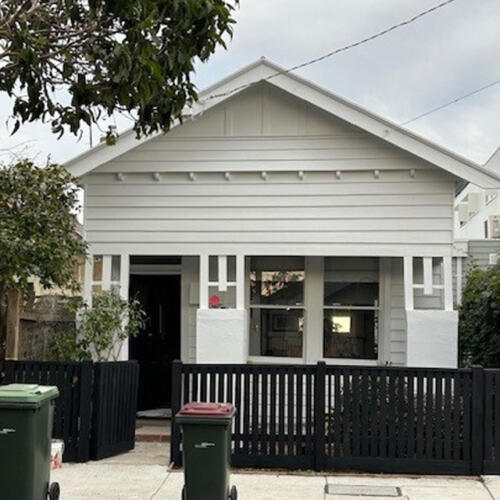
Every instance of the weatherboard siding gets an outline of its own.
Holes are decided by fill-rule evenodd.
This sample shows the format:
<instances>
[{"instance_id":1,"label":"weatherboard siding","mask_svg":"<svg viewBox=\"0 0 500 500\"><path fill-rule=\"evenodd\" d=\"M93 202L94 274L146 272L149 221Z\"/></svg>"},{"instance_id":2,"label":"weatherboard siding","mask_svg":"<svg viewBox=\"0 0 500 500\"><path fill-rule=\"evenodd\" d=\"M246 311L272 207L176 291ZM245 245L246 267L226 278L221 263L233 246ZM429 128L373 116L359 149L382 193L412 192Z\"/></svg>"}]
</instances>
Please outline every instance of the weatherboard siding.
<instances>
[{"instance_id":1,"label":"weatherboard siding","mask_svg":"<svg viewBox=\"0 0 500 500\"><path fill-rule=\"evenodd\" d=\"M196 180L180 179L178 174L165 175L158 183L149 179L147 174L131 174L116 182L109 174L92 174L86 178L85 228L87 241L100 252L150 253L193 254L209 251L237 251L237 245L244 245L248 253L266 253L307 254L309 248L316 255L349 255L351 250L358 255L403 255L411 252L416 255L437 255L449 252L453 235L452 182L436 171L419 172L418 177L411 179L406 171L382 171L376 180L372 172L351 172L338 179L330 172L312 172L299 181L295 172L269 172L267 180L262 180L259 173L232 174L229 181L218 173L198 173ZM353 244L361 246L357 249L350 249Z\"/></svg>"},{"instance_id":2,"label":"weatherboard siding","mask_svg":"<svg viewBox=\"0 0 500 500\"><path fill-rule=\"evenodd\" d=\"M453 234L453 176L302 101L261 83L164 135L151 140L99 167L83 178L86 190L85 219L86 237L94 253L168 254L185 255L236 253L280 255L439 255L450 253Z\"/></svg>"}]
</instances>

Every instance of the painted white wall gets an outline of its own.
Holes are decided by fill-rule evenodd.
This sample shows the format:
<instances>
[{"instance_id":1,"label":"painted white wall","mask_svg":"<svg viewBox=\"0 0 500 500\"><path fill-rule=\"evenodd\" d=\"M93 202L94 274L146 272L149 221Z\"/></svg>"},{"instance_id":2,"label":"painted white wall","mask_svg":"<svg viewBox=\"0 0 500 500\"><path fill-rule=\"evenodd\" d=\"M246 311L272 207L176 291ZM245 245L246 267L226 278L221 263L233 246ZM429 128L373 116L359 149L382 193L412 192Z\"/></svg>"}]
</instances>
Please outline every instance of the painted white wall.
<instances>
[{"instance_id":1,"label":"painted white wall","mask_svg":"<svg viewBox=\"0 0 500 500\"><path fill-rule=\"evenodd\" d=\"M247 317L246 310L240 309L197 309L196 334L196 363L246 363L248 359L248 336Z\"/></svg>"},{"instance_id":2,"label":"painted white wall","mask_svg":"<svg viewBox=\"0 0 500 500\"><path fill-rule=\"evenodd\" d=\"M407 366L426 367L456 368L458 357L458 312L454 311L424 310L406 310L407 334Z\"/></svg>"},{"instance_id":3,"label":"painted white wall","mask_svg":"<svg viewBox=\"0 0 500 500\"><path fill-rule=\"evenodd\" d=\"M212 109L197 119L143 144L96 169L84 178L86 189L85 224L92 253L116 253L178 255L235 255L244 247L248 255L357 255L361 256L436 255L450 253L453 236L453 179L451 175L282 91L261 84L246 91Z\"/></svg>"}]
</instances>

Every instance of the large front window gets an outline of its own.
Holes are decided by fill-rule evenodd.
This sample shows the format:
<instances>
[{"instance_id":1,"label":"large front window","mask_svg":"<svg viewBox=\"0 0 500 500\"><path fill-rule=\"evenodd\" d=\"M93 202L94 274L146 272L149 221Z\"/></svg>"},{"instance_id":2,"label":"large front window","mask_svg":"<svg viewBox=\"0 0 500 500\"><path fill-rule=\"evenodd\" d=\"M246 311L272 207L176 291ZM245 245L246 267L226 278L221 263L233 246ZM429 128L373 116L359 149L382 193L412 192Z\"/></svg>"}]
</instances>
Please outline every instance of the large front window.
<instances>
[{"instance_id":1,"label":"large front window","mask_svg":"<svg viewBox=\"0 0 500 500\"><path fill-rule=\"evenodd\" d=\"M303 357L304 310L304 283L305 277L303 257L287 257L283 258L273 257L256 257L251 259L250 284L250 354L256 356L297 357Z\"/></svg>"},{"instance_id":2,"label":"large front window","mask_svg":"<svg viewBox=\"0 0 500 500\"><path fill-rule=\"evenodd\" d=\"M323 354L325 358L378 359L378 333L379 299L378 259L361 258L357 259L325 258L325 266L323 320Z\"/></svg>"}]
</instances>

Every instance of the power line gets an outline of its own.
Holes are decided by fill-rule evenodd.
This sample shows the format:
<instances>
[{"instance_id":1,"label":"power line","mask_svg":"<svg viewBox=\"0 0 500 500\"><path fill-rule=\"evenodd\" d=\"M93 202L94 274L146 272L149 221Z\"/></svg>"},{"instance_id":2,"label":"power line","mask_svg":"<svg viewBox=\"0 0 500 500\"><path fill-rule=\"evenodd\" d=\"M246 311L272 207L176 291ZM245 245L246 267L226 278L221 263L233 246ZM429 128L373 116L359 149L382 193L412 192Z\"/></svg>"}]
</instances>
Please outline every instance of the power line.
<instances>
[{"instance_id":1,"label":"power line","mask_svg":"<svg viewBox=\"0 0 500 500\"><path fill-rule=\"evenodd\" d=\"M280 75L289 73L296 70L316 63L371 41L383 36L397 29L408 25L433 12L457 0L447 0L430 8L410 18L389 27L372 35L347 45L341 47L319 57L307 61L286 69L274 73L267 77L260 80L259 81L268 81ZM201 101L206 101L231 95L244 89L249 87L258 81L249 83L239 86L225 92L210 95Z\"/></svg>"},{"instance_id":2,"label":"power line","mask_svg":"<svg viewBox=\"0 0 500 500\"><path fill-rule=\"evenodd\" d=\"M413 122L440 110L441 110L451 105L459 102L469 97L479 93L483 91L496 85L500 84L500 79L495 81L477 89L454 99L446 103L434 108L400 124L401 126L405 126Z\"/></svg>"}]
</instances>

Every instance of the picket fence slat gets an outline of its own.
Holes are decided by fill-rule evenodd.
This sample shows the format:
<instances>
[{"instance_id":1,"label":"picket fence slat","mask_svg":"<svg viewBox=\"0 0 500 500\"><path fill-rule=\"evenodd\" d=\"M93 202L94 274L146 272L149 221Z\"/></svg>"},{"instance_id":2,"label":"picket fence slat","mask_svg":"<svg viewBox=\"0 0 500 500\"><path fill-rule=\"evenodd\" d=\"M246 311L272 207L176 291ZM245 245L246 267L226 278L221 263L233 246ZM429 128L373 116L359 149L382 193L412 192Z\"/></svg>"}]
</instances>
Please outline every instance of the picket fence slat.
<instances>
[{"instance_id":1,"label":"picket fence slat","mask_svg":"<svg viewBox=\"0 0 500 500\"><path fill-rule=\"evenodd\" d=\"M233 464L238 467L264 467L332 469L356 469L377 472L471 474L479 467L487 473L500 473L500 370L466 369L435 369L383 367L308 365L199 365L174 362L173 384L183 388L174 392L179 396L173 407L177 409L189 401L205 400L205 388L218 383L218 402L233 402L237 409L233 430ZM172 439L172 460L179 465L181 461L181 440L180 431L174 421L173 432L179 439ZM486 395L484 399L477 398L477 391ZM196 393L199 385L202 389L201 394ZM208 397L216 396L210 389Z\"/></svg>"}]
</instances>

